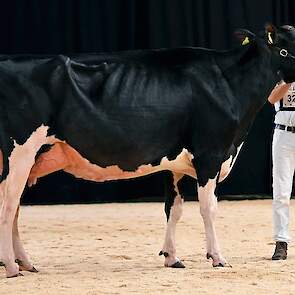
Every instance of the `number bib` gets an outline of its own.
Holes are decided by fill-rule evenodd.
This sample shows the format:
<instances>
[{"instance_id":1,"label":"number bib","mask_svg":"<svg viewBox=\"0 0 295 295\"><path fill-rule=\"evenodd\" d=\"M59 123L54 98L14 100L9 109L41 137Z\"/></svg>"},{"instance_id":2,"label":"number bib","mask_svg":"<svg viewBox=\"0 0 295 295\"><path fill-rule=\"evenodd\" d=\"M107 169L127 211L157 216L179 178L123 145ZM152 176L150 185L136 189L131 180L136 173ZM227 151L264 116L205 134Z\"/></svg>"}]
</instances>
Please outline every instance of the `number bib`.
<instances>
[{"instance_id":1,"label":"number bib","mask_svg":"<svg viewBox=\"0 0 295 295\"><path fill-rule=\"evenodd\" d=\"M284 97L283 96L282 103L282 107L285 108L290 108L290 107L294 108L295 106L295 83L292 83L291 87L289 89Z\"/></svg>"}]
</instances>

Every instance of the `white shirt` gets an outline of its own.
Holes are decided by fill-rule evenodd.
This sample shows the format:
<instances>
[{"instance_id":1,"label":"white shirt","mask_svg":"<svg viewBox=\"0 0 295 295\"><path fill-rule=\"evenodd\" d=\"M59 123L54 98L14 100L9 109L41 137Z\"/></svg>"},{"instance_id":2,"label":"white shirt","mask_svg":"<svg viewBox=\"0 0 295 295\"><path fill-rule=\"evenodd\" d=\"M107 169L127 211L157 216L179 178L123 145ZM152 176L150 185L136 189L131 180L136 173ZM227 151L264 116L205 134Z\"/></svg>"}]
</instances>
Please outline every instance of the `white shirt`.
<instances>
[{"instance_id":1,"label":"white shirt","mask_svg":"<svg viewBox=\"0 0 295 295\"><path fill-rule=\"evenodd\" d=\"M295 108L295 82L293 82L287 92L285 96L279 101L275 103L275 109L277 113L276 112L275 119L275 124L280 124L288 126L295 126L295 111L289 111L279 110L280 108L280 101L284 102L283 103L283 107L286 108L291 107Z\"/></svg>"}]
</instances>

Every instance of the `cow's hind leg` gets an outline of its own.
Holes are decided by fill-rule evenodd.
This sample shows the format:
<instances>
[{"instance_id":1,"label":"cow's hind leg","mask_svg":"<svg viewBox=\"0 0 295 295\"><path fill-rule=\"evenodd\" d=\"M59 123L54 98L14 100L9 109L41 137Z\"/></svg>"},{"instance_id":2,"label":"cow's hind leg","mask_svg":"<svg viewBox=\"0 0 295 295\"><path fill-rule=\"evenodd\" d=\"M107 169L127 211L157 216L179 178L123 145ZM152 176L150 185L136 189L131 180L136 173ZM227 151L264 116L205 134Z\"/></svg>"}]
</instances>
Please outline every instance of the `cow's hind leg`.
<instances>
[{"instance_id":1,"label":"cow's hind leg","mask_svg":"<svg viewBox=\"0 0 295 295\"><path fill-rule=\"evenodd\" d=\"M19 211L20 207L18 206L14 221L12 233L13 237L13 245L15 256L15 262L19 265L19 269L25 271L34 272L38 272L35 267L31 264L20 239L20 237L18 229L18 223Z\"/></svg>"},{"instance_id":2,"label":"cow's hind leg","mask_svg":"<svg viewBox=\"0 0 295 295\"><path fill-rule=\"evenodd\" d=\"M6 179L1 184L1 190L3 194L3 198L0 219L0 264L6 268L6 273L7 277L14 277L19 275L19 267L15 262L16 257L14 252L13 237L12 233L15 219L21 196L27 180L30 170L33 165L35 160L35 156L41 145L45 143L47 131L48 127L42 126L32 133L29 139L22 145L15 144L14 148L9 158L9 173Z\"/></svg>"},{"instance_id":3,"label":"cow's hind leg","mask_svg":"<svg viewBox=\"0 0 295 295\"><path fill-rule=\"evenodd\" d=\"M214 193L216 186L216 178L214 179L209 179L208 183L203 187L198 186L198 194L200 209L201 216L202 216L205 228L207 248L207 259L212 258L214 267L222 267L228 264L227 263L226 260L222 257L216 233L214 222L216 217L217 211L217 199Z\"/></svg>"},{"instance_id":4,"label":"cow's hind leg","mask_svg":"<svg viewBox=\"0 0 295 295\"><path fill-rule=\"evenodd\" d=\"M165 211L167 219L167 224L164 244L162 249L158 255L165 255L165 267L182 268L186 267L183 264L176 255L175 235L176 225L181 217L183 209L183 199L179 192L178 182L183 176L183 174L173 173L173 178L169 174L169 178L166 182L166 192Z\"/></svg>"}]
</instances>

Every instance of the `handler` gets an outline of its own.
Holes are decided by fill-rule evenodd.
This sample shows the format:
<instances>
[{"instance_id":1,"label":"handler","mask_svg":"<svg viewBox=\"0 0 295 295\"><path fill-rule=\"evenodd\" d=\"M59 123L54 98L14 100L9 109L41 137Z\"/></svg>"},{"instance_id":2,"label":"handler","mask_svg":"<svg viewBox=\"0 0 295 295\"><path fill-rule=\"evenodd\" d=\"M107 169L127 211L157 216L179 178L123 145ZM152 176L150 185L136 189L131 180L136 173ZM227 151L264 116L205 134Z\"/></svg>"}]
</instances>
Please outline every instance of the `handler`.
<instances>
[{"instance_id":1,"label":"handler","mask_svg":"<svg viewBox=\"0 0 295 295\"><path fill-rule=\"evenodd\" d=\"M295 83L288 83L282 82L274 88L268 99L270 103L275 105L276 114L275 117L275 126L272 145L273 173L273 202L272 206L273 218L273 237L276 243L276 245L272 260L283 260L287 258L287 246L290 241L289 230L288 232L290 199L292 191L293 178L295 167Z\"/></svg>"}]
</instances>

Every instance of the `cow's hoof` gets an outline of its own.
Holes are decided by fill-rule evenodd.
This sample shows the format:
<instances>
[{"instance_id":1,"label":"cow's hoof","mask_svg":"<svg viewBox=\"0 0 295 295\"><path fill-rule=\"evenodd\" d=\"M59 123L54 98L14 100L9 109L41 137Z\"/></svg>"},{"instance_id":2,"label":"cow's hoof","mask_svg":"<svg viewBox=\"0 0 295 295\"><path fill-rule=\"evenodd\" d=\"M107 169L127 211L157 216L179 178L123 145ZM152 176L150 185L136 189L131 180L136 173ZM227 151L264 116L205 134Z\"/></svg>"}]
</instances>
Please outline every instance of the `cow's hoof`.
<instances>
[{"instance_id":1,"label":"cow's hoof","mask_svg":"<svg viewBox=\"0 0 295 295\"><path fill-rule=\"evenodd\" d=\"M213 263L213 267L225 267L225 265L224 264L220 262L219 264L215 265Z\"/></svg>"},{"instance_id":2,"label":"cow's hoof","mask_svg":"<svg viewBox=\"0 0 295 295\"><path fill-rule=\"evenodd\" d=\"M178 261L176 262L169 267L173 268L185 268L185 265L180 261Z\"/></svg>"},{"instance_id":3,"label":"cow's hoof","mask_svg":"<svg viewBox=\"0 0 295 295\"><path fill-rule=\"evenodd\" d=\"M14 277L25 276L21 273L17 273L17 274L11 276L7 276L7 278L16 278Z\"/></svg>"},{"instance_id":4,"label":"cow's hoof","mask_svg":"<svg viewBox=\"0 0 295 295\"><path fill-rule=\"evenodd\" d=\"M213 259L215 258L209 253L207 253L206 256L207 259L212 259L213 261L212 266L215 267L228 267L232 268L232 267L228 262L227 263L225 259L221 258L217 258Z\"/></svg>"},{"instance_id":5,"label":"cow's hoof","mask_svg":"<svg viewBox=\"0 0 295 295\"><path fill-rule=\"evenodd\" d=\"M224 262L215 263L215 265L213 262L212 266L216 268L219 267L217 268L222 267L227 267L232 268L232 264L231 266L228 262L224 261Z\"/></svg>"},{"instance_id":6,"label":"cow's hoof","mask_svg":"<svg viewBox=\"0 0 295 295\"><path fill-rule=\"evenodd\" d=\"M15 260L15 261L19 266L20 271L26 271L34 273L38 273L38 270L33 266L30 268L26 268L23 263L22 260L18 259Z\"/></svg>"},{"instance_id":7,"label":"cow's hoof","mask_svg":"<svg viewBox=\"0 0 295 295\"><path fill-rule=\"evenodd\" d=\"M38 273L39 272L34 266L30 269L26 271L28 271L34 273Z\"/></svg>"}]
</instances>

